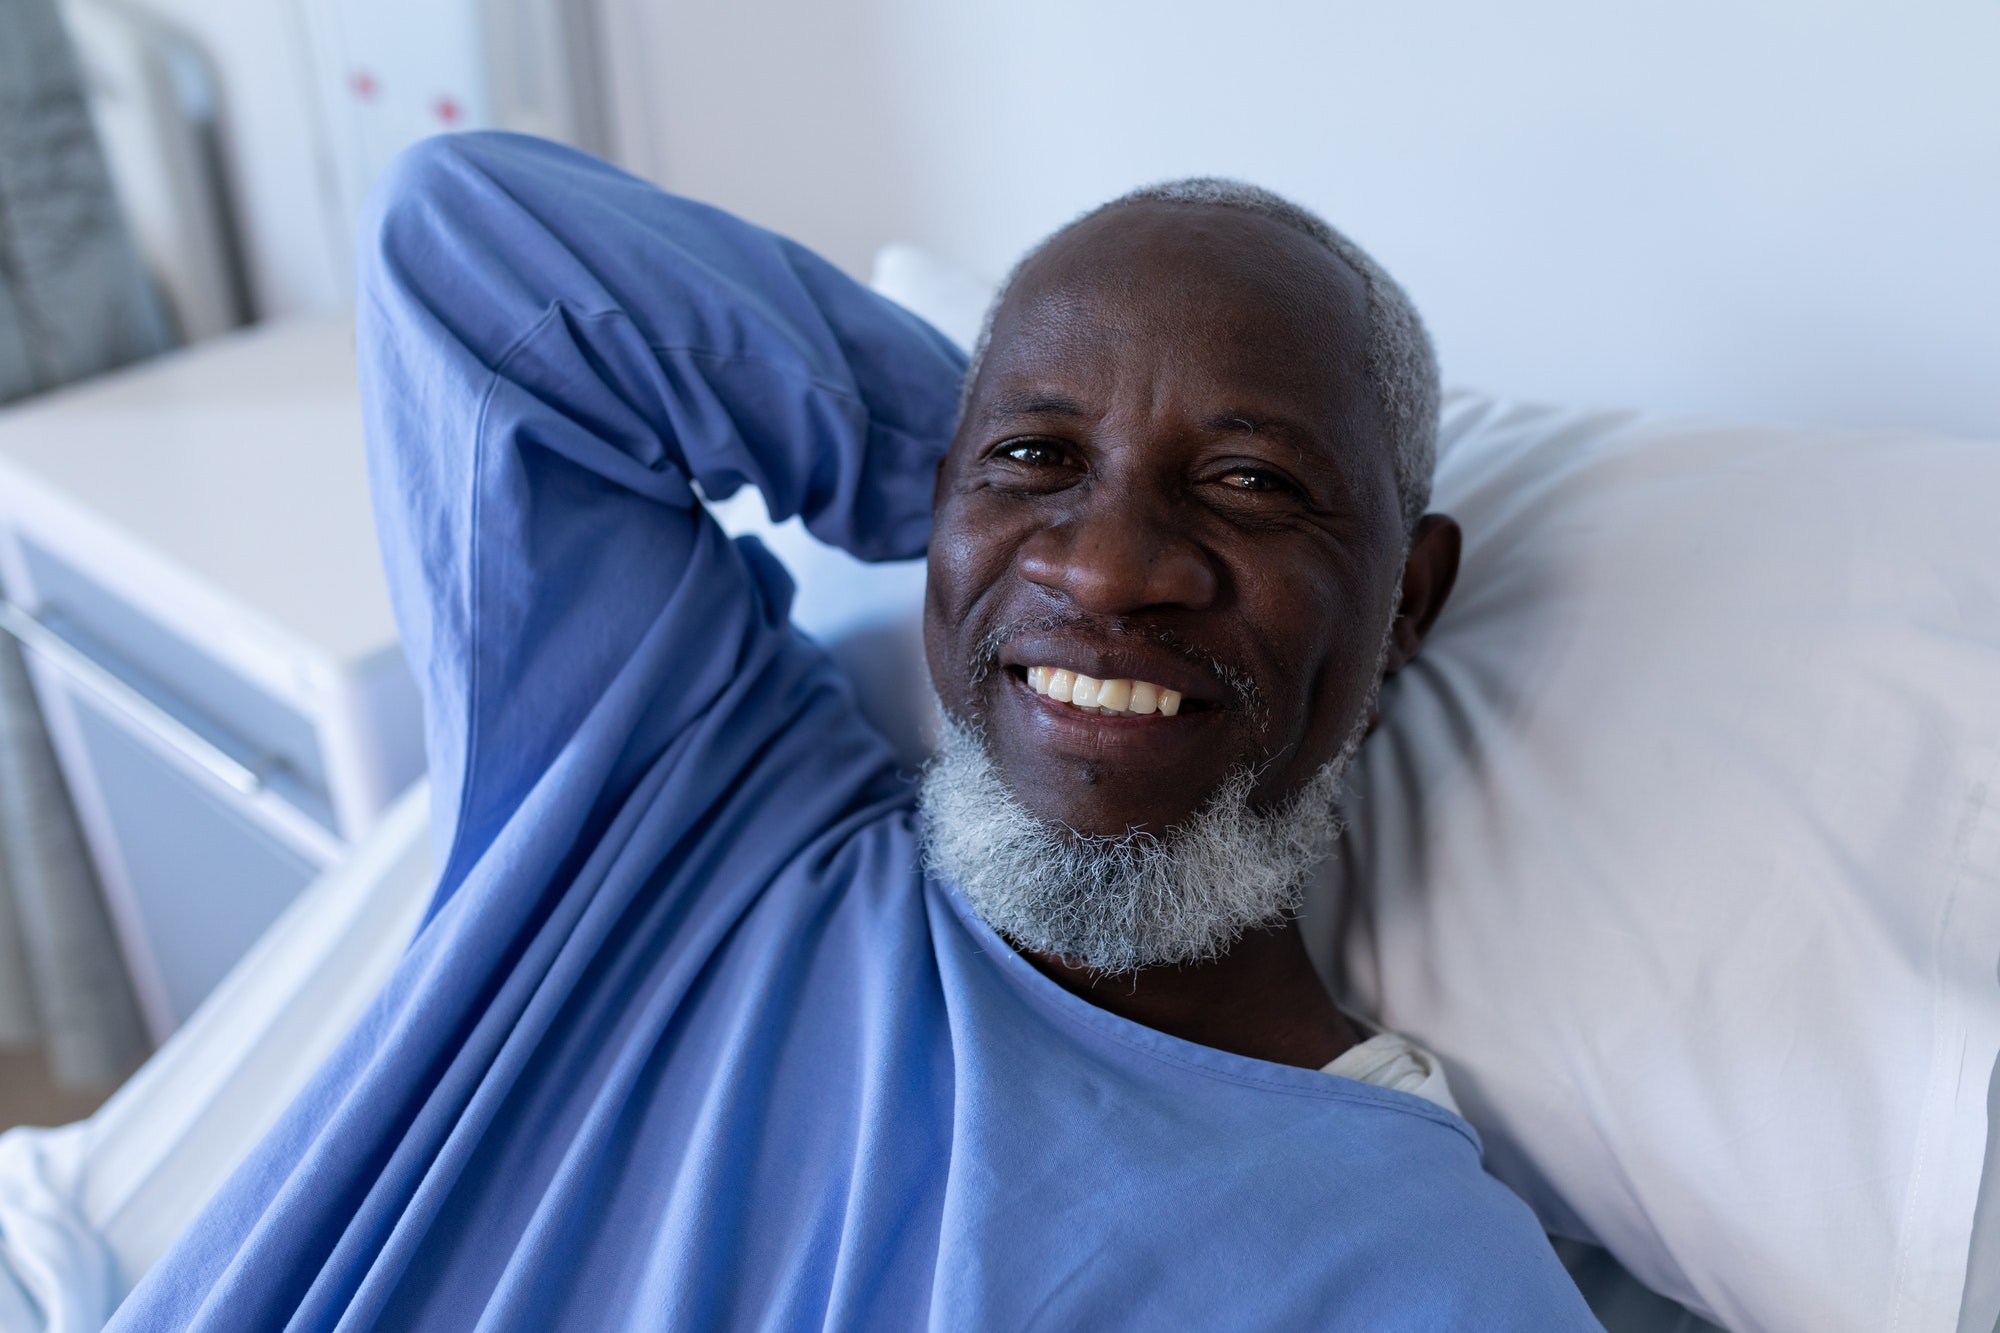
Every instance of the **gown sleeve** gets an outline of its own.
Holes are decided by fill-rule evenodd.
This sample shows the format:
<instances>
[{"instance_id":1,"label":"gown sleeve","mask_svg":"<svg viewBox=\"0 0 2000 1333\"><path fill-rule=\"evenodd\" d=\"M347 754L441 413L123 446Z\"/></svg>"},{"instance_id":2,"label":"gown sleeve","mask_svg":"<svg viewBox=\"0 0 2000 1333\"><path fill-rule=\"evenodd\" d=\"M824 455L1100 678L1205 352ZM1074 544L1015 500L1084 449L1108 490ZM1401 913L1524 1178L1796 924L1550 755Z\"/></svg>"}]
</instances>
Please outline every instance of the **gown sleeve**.
<instances>
[{"instance_id":1,"label":"gown sleeve","mask_svg":"<svg viewBox=\"0 0 2000 1333\"><path fill-rule=\"evenodd\" d=\"M776 521L800 514L813 534L866 560L915 557L927 544L934 473L952 432L965 360L943 335L793 242L556 145L515 135L478 133L433 138L402 155L373 196L360 247L357 331L372 481L393 601L425 707L442 903L539 785L558 782L603 809L697 717L708 721L759 637L785 633L790 583L768 553L727 540L699 502L755 485Z\"/></svg>"}]
</instances>

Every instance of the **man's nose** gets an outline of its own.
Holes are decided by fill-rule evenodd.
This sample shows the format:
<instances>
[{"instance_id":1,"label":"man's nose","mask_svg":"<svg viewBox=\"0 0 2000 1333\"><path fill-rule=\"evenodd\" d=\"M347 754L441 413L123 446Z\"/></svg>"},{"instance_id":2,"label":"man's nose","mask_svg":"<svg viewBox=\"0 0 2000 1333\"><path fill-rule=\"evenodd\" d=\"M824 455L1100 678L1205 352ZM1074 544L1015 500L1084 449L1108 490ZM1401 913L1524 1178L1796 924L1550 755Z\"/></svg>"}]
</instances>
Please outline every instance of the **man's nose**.
<instances>
[{"instance_id":1,"label":"man's nose","mask_svg":"<svg viewBox=\"0 0 2000 1333\"><path fill-rule=\"evenodd\" d=\"M1101 615L1120 615L1163 605L1203 610L1214 602L1221 577L1212 558L1165 507L1101 492L1058 522L1035 533L1022 548L1019 571L1029 581L1061 595L1077 609Z\"/></svg>"}]
</instances>

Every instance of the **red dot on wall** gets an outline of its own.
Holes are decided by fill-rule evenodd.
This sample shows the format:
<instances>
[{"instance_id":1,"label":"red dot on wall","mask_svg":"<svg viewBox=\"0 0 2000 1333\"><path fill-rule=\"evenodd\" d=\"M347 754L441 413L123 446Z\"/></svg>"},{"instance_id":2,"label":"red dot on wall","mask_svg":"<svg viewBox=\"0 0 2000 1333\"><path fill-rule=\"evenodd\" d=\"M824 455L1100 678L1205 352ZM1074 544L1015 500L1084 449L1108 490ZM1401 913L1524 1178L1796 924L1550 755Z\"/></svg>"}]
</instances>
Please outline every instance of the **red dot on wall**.
<instances>
[{"instance_id":1,"label":"red dot on wall","mask_svg":"<svg viewBox=\"0 0 2000 1333\"><path fill-rule=\"evenodd\" d=\"M464 109L453 99L447 96L438 98L433 105L433 112L441 122L447 125L454 125L461 121L464 115Z\"/></svg>"},{"instance_id":2,"label":"red dot on wall","mask_svg":"<svg viewBox=\"0 0 2000 1333\"><path fill-rule=\"evenodd\" d=\"M364 70L357 70L350 74L348 81L350 89L356 96L365 100L372 100L379 91L379 83L371 74Z\"/></svg>"}]
</instances>

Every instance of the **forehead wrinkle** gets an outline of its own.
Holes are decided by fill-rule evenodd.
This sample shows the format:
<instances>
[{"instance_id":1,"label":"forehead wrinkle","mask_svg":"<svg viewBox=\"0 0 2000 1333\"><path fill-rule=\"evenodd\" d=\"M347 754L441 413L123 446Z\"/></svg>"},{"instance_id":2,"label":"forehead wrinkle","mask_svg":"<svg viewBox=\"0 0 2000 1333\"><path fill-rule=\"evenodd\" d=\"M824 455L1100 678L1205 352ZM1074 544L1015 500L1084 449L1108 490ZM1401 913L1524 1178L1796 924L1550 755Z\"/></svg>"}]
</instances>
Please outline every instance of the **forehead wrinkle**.
<instances>
[{"instance_id":1,"label":"forehead wrinkle","mask_svg":"<svg viewBox=\"0 0 2000 1333\"><path fill-rule=\"evenodd\" d=\"M1322 324L1343 347L1336 355L1356 350L1364 343L1368 318L1365 279L1339 253L1271 218L1203 205L1154 203L1111 210L1053 238L1015 277L1009 295L1028 308L1054 302L1056 316L1083 296L1102 296L1190 310L1219 294L1247 296L1292 324ZM1208 321L1197 317L1187 322L1204 327Z\"/></svg>"},{"instance_id":2,"label":"forehead wrinkle","mask_svg":"<svg viewBox=\"0 0 2000 1333\"><path fill-rule=\"evenodd\" d=\"M1174 399L1206 398L1217 407L1197 407L1208 430L1230 417L1241 418L1256 430L1286 428L1299 437L1313 437L1287 406L1274 411L1241 398L1313 398L1312 407L1343 415L1368 391L1349 332L1324 304L1287 289L1248 291L1211 273L1180 275L1185 291L1177 296L1156 284L1136 290L1099 269L1038 286L1035 272L1011 296L993 327L986 366L998 373L979 386L979 405L1008 409L1030 394L1010 390L1007 381L1017 377L1073 404L1075 388L1086 387L1086 398L1100 396L1107 374L1120 397L1158 413ZM1272 329L1282 329L1290 351L1276 357L1254 354L1249 344Z\"/></svg>"}]
</instances>

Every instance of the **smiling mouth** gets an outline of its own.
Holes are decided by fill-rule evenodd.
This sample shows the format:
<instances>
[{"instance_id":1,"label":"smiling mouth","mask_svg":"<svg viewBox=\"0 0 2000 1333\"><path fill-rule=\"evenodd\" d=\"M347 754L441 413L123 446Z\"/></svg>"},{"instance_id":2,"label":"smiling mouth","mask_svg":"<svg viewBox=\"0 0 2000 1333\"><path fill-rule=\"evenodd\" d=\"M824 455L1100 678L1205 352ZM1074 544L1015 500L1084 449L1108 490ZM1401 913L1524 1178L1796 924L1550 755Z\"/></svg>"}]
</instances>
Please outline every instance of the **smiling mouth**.
<instances>
[{"instance_id":1,"label":"smiling mouth","mask_svg":"<svg viewBox=\"0 0 2000 1333\"><path fill-rule=\"evenodd\" d=\"M1145 681L1125 678L1099 679L1064 668L1038 665L1025 668L1024 681L1035 693L1083 712L1102 715L1132 717L1156 714L1172 718L1179 713L1183 700L1181 692Z\"/></svg>"}]
</instances>

